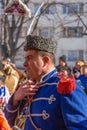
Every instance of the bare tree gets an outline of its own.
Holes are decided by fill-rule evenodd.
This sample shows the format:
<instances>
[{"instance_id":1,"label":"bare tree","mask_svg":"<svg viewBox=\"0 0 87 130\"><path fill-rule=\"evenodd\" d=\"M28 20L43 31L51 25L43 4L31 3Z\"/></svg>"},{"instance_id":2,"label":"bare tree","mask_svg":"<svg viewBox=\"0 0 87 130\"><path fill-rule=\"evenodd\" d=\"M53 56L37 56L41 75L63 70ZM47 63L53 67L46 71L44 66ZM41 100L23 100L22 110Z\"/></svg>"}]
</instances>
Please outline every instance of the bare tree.
<instances>
[{"instance_id":1,"label":"bare tree","mask_svg":"<svg viewBox=\"0 0 87 130\"><path fill-rule=\"evenodd\" d=\"M61 38L60 35L60 33L64 31L65 24L66 25L67 25L74 22L76 23L78 27L81 25L84 27L84 33L86 33L87 29L87 23L85 23L82 17L82 13L83 13L85 12L82 12L78 14L78 12L76 12L76 10L72 7L74 6L70 6L70 3L62 2L63 3L59 2L49 2L45 1L45 2L41 8L40 9L35 18L35 15L32 16L31 21L30 27L28 31L30 32L31 30L31 34L33 34L39 25L39 20L43 18L42 16L44 15L45 17L50 23L51 20L54 25L55 23L54 27L55 29L58 28L60 29L56 32L55 36L56 35L59 37L57 38ZM3 21L4 25L4 40L3 45L5 49L4 48L5 57L9 56L14 62L14 59L16 55L16 54L23 45L24 44L22 44L18 46L18 42L20 34L22 28L24 23L28 20L30 19L25 19L25 16L21 15L17 16L15 14L11 14L13 15L10 15L10 22L9 19L9 15L4 15L3 17L4 23ZM58 11L56 7L56 11L55 16L54 14L52 18L48 17L45 12L52 6L65 6L70 7L73 13L70 14L72 15L69 15L61 17L60 13ZM6 0L4 1L3 2L3 7L7 6L7 5L9 1L10 0ZM30 1L28 0L24 0L23 2L27 5L28 5ZM72 18L68 21L67 22L67 17L73 17L73 15L75 16L72 20ZM84 7L87 3L83 3L85 4L83 5ZM31 28L31 24L33 24L32 27L32 31ZM15 34L16 31L16 36ZM86 12L84 13L86 14ZM56 24L55 22L56 20Z\"/></svg>"},{"instance_id":2,"label":"bare tree","mask_svg":"<svg viewBox=\"0 0 87 130\"><path fill-rule=\"evenodd\" d=\"M57 21L56 28L63 27L61 28L64 29L63 28L65 25L69 25L71 23L75 22L76 23L78 27L82 25L84 28L84 32L82 33L86 34L87 32L87 22L83 20L82 14L86 14L84 15L86 19L87 15L87 12L82 12L82 11L78 13L74 7L73 8L73 4L62 2L63 3L59 2L49 2L51 3L46 3L43 8L40 12L38 16L37 20L34 26L32 33L34 33L35 29L37 29L38 23L41 16L44 15L47 19L49 22L51 20L52 22L52 19L54 24L54 20ZM58 6L64 6L69 7L72 11L72 13L68 15L61 17L60 11L59 13L57 9L56 11L56 15L53 15L53 20L51 17L51 19L47 16L45 12L52 6L53 6L53 5L57 7ZM87 3L86 1L83 5L83 7L84 7ZM71 17L71 19L67 21L67 17L68 18ZM77 4L81 4L81 2L77 2ZM72 19L72 18L74 15L75 17ZM83 10L81 9L82 7L81 8L80 6L80 10ZM65 30L61 30L62 31L63 31ZM60 33L60 31L59 32L57 33Z\"/></svg>"},{"instance_id":3,"label":"bare tree","mask_svg":"<svg viewBox=\"0 0 87 130\"><path fill-rule=\"evenodd\" d=\"M13 62L14 60L14 59L16 55L16 54L22 45L19 45L18 47L18 40L20 36L20 33L24 23L25 23L25 15L21 14L23 15L15 15L14 13L10 14L6 14L4 13L2 18L3 22L2 21L3 25L2 24L3 29L2 44L1 46L2 48L3 57L5 58L10 57ZM7 7L9 3L9 0L5 0L3 1L2 2L4 10L6 6ZM29 2L29 0L24 0L24 3L27 5Z\"/></svg>"}]
</instances>

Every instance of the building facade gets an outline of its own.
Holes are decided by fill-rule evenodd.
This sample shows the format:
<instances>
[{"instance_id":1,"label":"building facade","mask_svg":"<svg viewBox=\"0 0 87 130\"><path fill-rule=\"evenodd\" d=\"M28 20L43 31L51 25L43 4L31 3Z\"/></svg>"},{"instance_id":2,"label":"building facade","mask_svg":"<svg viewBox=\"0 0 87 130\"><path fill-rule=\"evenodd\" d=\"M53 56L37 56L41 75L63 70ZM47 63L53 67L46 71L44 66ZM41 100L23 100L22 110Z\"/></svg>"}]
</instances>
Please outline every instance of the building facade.
<instances>
[{"instance_id":1,"label":"building facade","mask_svg":"<svg viewBox=\"0 0 87 130\"><path fill-rule=\"evenodd\" d=\"M86 0L82 1L82 0L62 0L53 0L48 3L51 5L45 12L44 10L44 14L40 17L36 31L36 32L37 35L41 35L47 37L51 37L56 40L58 44L56 53L55 58L56 56L56 64L58 64L58 59L61 55L65 54L67 58L67 61L70 66L73 66L76 60L78 59L82 59L86 61L87 61L87 5ZM37 1L32 1L34 10L36 12L42 1L43 0L35 0ZM51 4L52 2L52 6Z\"/></svg>"}]
</instances>

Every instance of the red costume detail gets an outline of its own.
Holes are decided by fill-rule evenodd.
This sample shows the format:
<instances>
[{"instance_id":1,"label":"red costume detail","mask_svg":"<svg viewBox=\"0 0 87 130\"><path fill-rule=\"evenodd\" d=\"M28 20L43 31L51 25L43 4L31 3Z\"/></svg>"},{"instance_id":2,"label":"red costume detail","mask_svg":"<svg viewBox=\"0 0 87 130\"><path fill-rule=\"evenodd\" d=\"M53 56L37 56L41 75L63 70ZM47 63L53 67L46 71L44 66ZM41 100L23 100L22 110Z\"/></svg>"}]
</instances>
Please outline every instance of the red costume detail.
<instances>
[{"instance_id":1,"label":"red costume detail","mask_svg":"<svg viewBox=\"0 0 87 130\"><path fill-rule=\"evenodd\" d=\"M18 13L23 15L27 12L26 11L23 7L24 6L20 5L21 4L17 1L13 1L13 3L8 6L5 10L5 13L11 13L9 14L16 12L14 13Z\"/></svg>"},{"instance_id":2,"label":"red costume detail","mask_svg":"<svg viewBox=\"0 0 87 130\"><path fill-rule=\"evenodd\" d=\"M7 120L4 115L4 114L0 108L0 130L12 130L9 125Z\"/></svg>"},{"instance_id":3,"label":"red costume detail","mask_svg":"<svg viewBox=\"0 0 87 130\"><path fill-rule=\"evenodd\" d=\"M76 86L74 76L72 75L65 75L62 73L63 74L59 74L58 77L59 79L60 77L60 81L58 82L57 91L61 94L71 94L74 89L75 91Z\"/></svg>"}]
</instances>

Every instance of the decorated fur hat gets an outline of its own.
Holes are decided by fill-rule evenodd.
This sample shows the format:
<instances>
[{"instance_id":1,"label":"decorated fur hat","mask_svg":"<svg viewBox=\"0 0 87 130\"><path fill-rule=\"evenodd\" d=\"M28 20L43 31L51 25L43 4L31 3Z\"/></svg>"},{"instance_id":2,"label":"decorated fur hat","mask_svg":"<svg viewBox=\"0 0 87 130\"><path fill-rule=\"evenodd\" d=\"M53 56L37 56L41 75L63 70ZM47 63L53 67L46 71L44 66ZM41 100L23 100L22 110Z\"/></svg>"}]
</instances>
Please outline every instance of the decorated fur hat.
<instances>
[{"instance_id":1,"label":"decorated fur hat","mask_svg":"<svg viewBox=\"0 0 87 130\"><path fill-rule=\"evenodd\" d=\"M45 38L40 36L36 36L28 35L26 38L24 49L25 51L30 50L36 50L48 52L54 54L56 46L56 42L53 42L52 39L48 38Z\"/></svg>"}]
</instances>

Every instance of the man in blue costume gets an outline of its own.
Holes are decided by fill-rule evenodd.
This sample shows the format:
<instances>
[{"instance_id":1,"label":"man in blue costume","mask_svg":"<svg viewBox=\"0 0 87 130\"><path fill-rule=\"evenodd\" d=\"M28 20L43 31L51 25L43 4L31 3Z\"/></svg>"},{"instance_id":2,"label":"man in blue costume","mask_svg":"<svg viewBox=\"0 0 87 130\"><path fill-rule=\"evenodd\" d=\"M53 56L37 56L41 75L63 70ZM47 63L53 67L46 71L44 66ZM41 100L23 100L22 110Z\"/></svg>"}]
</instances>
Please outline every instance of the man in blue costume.
<instances>
[{"instance_id":1,"label":"man in blue costume","mask_svg":"<svg viewBox=\"0 0 87 130\"><path fill-rule=\"evenodd\" d=\"M25 60L24 65L26 69L27 74L31 79L19 87L17 89L11 97L5 109L5 116L6 116L11 127L15 125L20 128L24 130L87 130L87 97L86 95L78 83L76 83L73 77L74 76L62 75L58 74L57 70L55 67L55 60L54 56L56 45L50 38L45 38L38 36L34 36L28 35L26 38L24 50L25 50ZM35 81L37 82L32 82Z\"/></svg>"}]
</instances>

